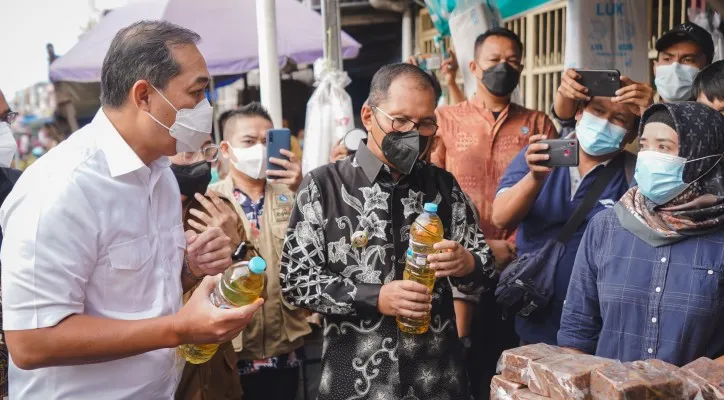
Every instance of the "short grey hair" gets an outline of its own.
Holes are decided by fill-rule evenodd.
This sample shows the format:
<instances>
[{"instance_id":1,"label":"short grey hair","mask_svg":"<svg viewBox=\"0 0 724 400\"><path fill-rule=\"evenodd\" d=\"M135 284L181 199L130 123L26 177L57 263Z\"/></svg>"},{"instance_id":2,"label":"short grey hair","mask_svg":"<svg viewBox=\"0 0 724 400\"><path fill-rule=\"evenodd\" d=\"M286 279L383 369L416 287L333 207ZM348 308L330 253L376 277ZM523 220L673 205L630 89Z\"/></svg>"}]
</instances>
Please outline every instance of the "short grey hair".
<instances>
[{"instance_id":1,"label":"short grey hair","mask_svg":"<svg viewBox=\"0 0 724 400\"><path fill-rule=\"evenodd\" d=\"M172 56L170 51L173 46L192 44L197 44L201 38L198 34L190 30L168 22L160 21L140 21L120 30L116 35L111 43L103 63L101 75L101 105L113 108L121 107L126 100L129 91L138 80L146 80L159 89L165 88L170 79L179 74L180 67Z\"/></svg>"},{"instance_id":2,"label":"short grey hair","mask_svg":"<svg viewBox=\"0 0 724 400\"><path fill-rule=\"evenodd\" d=\"M415 80L418 89L429 90L435 93L435 85L433 80L428 74L418 67L407 63L397 63L384 66L377 71L373 77L371 83L369 96L367 102L370 107L376 107L388 100L389 90L393 82L400 77L409 77Z\"/></svg>"}]
</instances>

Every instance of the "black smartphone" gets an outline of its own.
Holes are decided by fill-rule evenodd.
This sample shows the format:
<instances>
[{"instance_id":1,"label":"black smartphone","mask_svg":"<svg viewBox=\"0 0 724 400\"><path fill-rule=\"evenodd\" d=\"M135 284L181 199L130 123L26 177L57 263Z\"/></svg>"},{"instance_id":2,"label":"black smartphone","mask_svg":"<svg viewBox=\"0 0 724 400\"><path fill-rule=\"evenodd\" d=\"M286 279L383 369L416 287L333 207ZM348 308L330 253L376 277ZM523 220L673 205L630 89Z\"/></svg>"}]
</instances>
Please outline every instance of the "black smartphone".
<instances>
[{"instance_id":1,"label":"black smartphone","mask_svg":"<svg viewBox=\"0 0 724 400\"><path fill-rule=\"evenodd\" d=\"M550 156L549 160L541 162L540 165L551 167L565 167L578 166L579 162L579 142L575 139L545 139L537 143L548 144L549 148L544 152L540 152Z\"/></svg>"},{"instance_id":2,"label":"black smartphone","mask_svg":"<svg viewBox=\"0 0 724 400\"><path fill-rule=\"evenodd\" d=\"M581 69L576 71L581 77L578 82L589 90L588 95L594 97L594 96L609 97L616 97L615 92L621 87L620 78L620 72L617 70L589 70Z\"/></svg>"},{"instance_id":3,"label":"black smartphone","mask_svg":"<svg viewBox=\"0 0 724 400\"><path fill-rule=\"evenodd\" d=\"M280 153L282 149L289 151L291 150L291 134L289 129L269 129L266 134L267 158L267 170L284 170L284 168L278 165L272 163L268 160L273 157L279 159L288 160L288 158Z\"/></svg>"}]
</instances>

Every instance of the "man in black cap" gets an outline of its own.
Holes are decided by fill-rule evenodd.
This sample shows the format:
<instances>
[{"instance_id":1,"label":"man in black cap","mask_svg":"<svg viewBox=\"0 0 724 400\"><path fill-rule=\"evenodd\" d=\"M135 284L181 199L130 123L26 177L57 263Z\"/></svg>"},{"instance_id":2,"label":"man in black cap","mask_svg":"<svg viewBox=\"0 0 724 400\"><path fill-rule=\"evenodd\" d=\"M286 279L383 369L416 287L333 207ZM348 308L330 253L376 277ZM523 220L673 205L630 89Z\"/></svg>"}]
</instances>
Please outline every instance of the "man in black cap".
<instances>
[{"instance_id":1,"label":"man in black cap","mask_svg":"<svg viewBox=\"0 0 724 400\"><path fill-rule=\"evenodd\" d=\"M655 46L659 56L654 63L655 85L661 102L673 102L693 100L691 90L694 78L701 69L712 63L714 52L714 45L710 33L703 28L691 22L677 26L660 37L657 41Z\"/></svg>"}]
</instances>

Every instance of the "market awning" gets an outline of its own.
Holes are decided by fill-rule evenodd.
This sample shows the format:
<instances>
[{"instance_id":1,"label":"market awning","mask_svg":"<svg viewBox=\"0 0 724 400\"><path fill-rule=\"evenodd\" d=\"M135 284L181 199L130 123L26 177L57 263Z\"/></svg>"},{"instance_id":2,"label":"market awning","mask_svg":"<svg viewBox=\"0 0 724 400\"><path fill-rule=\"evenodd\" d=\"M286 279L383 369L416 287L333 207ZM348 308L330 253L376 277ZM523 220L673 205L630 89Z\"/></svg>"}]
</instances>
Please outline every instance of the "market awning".
<instances>
[{"instance_id":1,"label":"market awning","mask_svg":"<svg viewBox=\"0 0 724 400\"><path fill-rule=\"evenodd\" d=\"M254 0L216 0L210 1L188 0L137 0L111 12L81 38L71 50L50 65L50 77L52 81L100 82L101 66L114 35L122 28L140 20L161 19L186 27L200 34L202 38L199 48L206 60L210 72L213 76L236 75L247 72L258 67L257 23ZM280 66L290 59L299 64L310 64L323 55L324 34L322 30L322 18L318 13L296 0L276 0L277 38ZM342 31L343 58L355 58L359 52L360 44Z\"/></svg>"}]
</instances>

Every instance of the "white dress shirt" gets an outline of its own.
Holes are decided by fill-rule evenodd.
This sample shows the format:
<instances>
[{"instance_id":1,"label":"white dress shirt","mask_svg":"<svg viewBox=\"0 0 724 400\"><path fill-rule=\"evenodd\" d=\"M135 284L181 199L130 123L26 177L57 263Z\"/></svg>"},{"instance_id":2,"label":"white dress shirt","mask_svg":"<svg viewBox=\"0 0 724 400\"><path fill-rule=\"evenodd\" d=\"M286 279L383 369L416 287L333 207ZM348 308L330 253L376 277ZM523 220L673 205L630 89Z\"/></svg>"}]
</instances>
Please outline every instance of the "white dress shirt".
<instances>
[{"instance_id":1,"label":"white dress shirt","mask_svg":"<svg viewBox=\"0 0 724 400\"><path fill-rule=\"evenodd\" d=\"M164 157L146 166L124 140L101 110L91 123L37 161L22 175L0 210L0 224L5 234L1 252L4 330L9 331L53 327L69 315L82 314L120 320L137 320L175 314L182 305L181 265L185 243L178 185L169 167L170 161ZM138 399L172 399L183 365L173 349L162 349L124 359L89 365L53 367L27 371L17 368L11 359L9 369L9 390L11 399Z\"/></svg>"}]
</instances>

